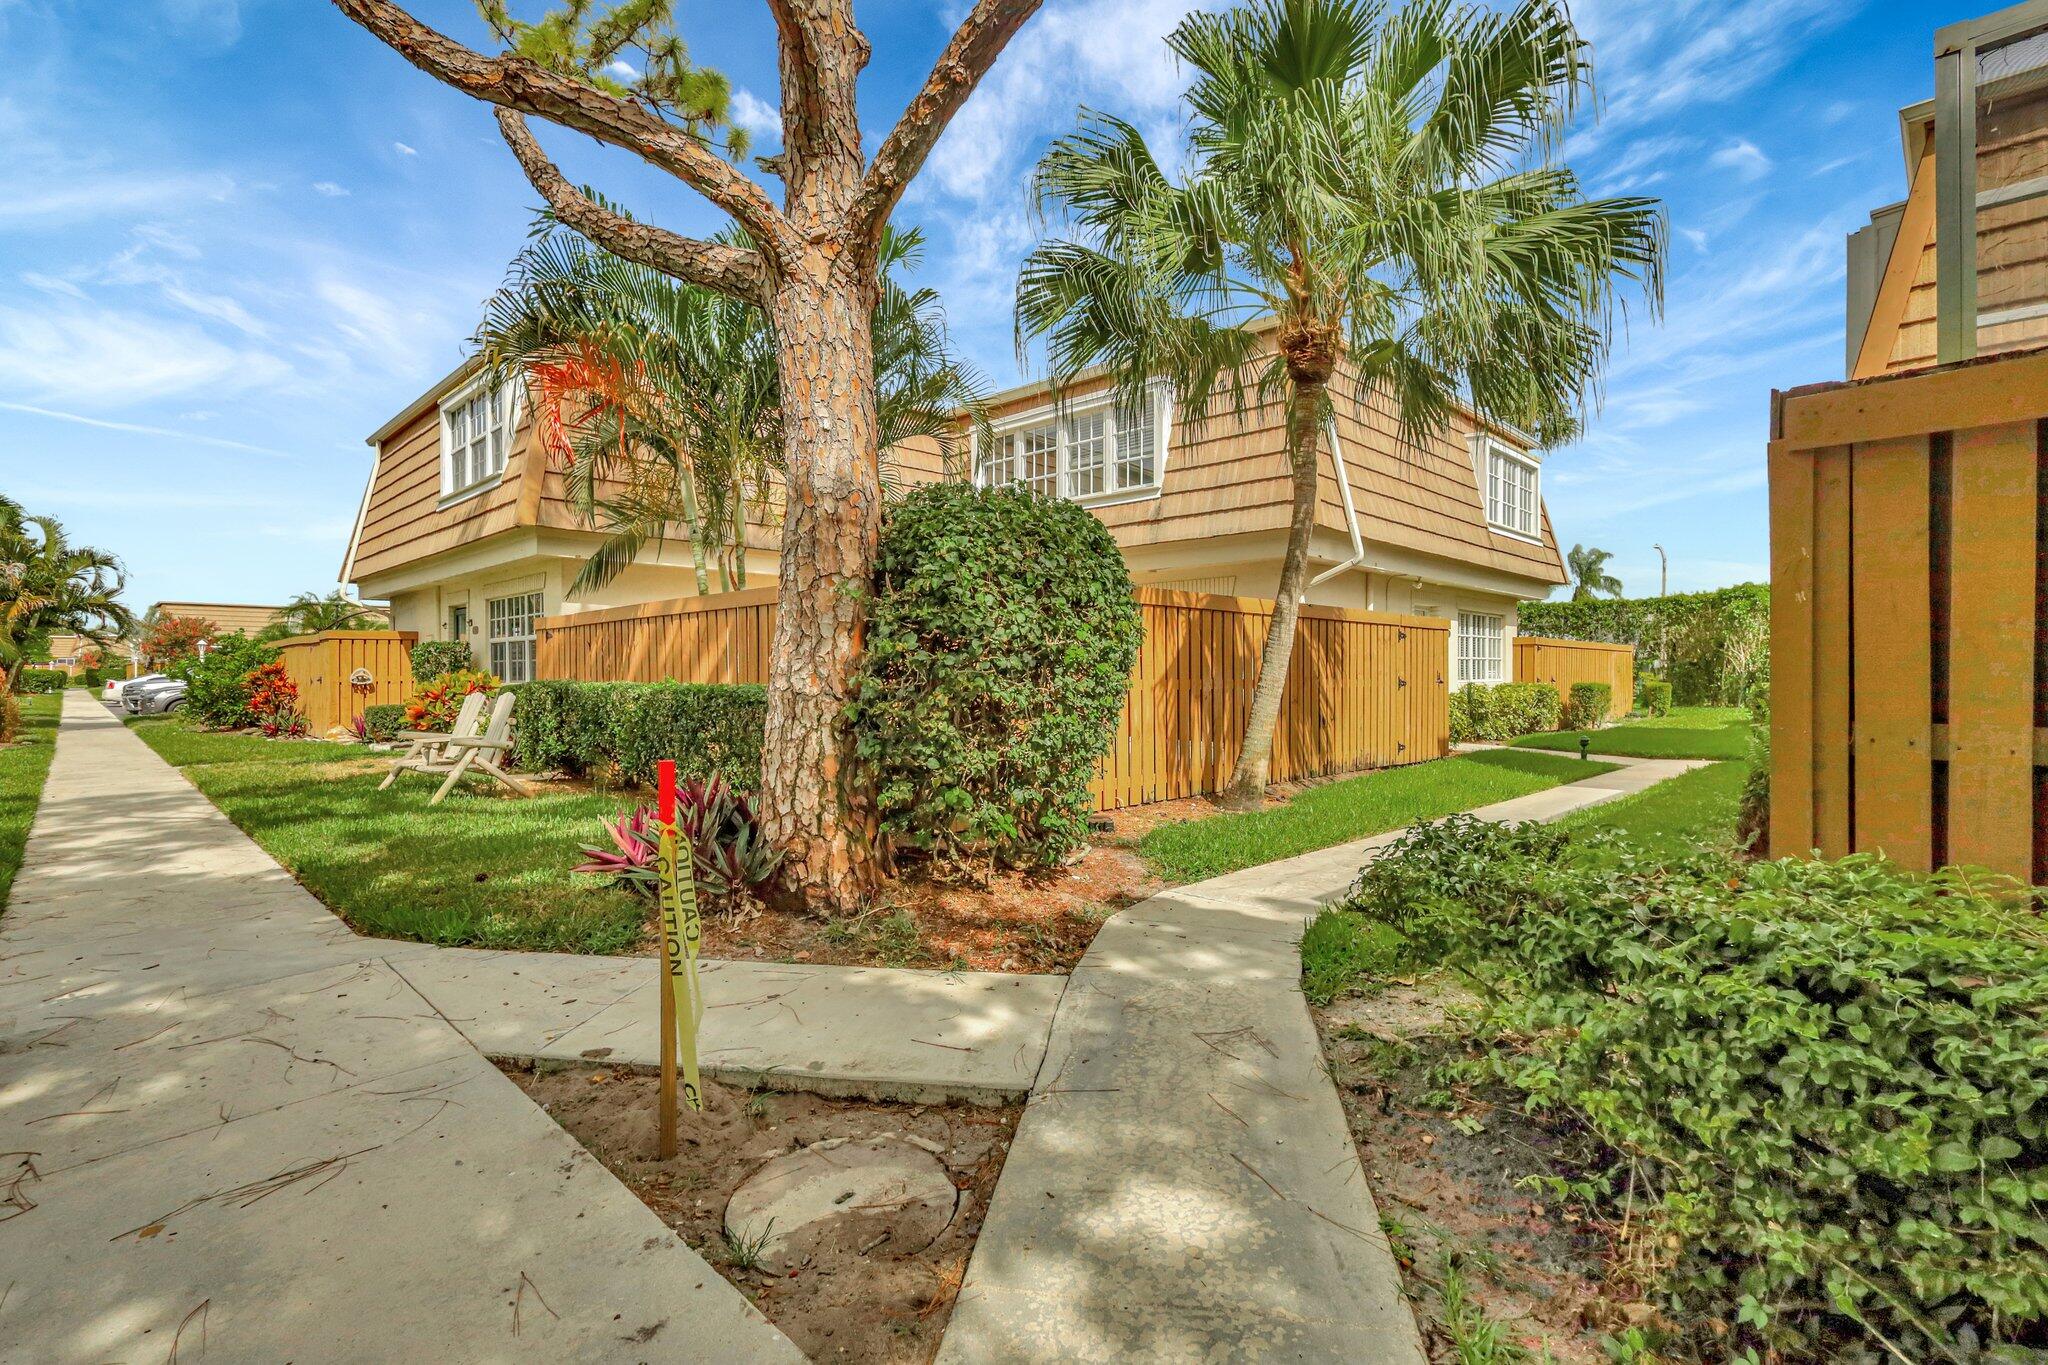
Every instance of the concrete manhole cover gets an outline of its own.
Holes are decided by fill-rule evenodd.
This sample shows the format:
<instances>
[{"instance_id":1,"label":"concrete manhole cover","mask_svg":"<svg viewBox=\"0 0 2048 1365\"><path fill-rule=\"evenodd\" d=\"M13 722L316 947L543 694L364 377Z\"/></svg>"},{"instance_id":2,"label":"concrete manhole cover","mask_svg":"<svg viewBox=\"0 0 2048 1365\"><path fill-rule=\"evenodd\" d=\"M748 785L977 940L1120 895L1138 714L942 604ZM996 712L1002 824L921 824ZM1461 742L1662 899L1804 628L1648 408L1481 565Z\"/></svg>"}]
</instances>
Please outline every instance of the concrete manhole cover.
<instances>
[{"instance_id":1,"label":"concrete manhole cover","mask_svg":"<svg viewBox=\"0 0 2048 1365\"><path fill-rule=\"evenodd\" d=\"M892 1135L858 1141L830 1139L770 1160L731 1195L725 1215L726 1233L735 1245L753 1250L763 1268L782 1274L804 1263L821 1247L840 1242L853 1252L901 1255L923 1250L948 1228L957 1208L958 1192L943 1165L930 1152Z\"/></svg>"}]
</instances>

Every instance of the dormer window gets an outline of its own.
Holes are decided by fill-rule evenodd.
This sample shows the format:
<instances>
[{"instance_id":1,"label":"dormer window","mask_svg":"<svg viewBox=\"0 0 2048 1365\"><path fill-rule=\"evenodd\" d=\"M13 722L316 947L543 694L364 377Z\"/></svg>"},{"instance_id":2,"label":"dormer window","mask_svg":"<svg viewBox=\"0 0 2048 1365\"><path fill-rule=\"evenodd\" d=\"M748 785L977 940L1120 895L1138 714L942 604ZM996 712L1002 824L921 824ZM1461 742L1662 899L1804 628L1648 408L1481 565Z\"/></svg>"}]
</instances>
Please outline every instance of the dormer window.
<instances>
[{"instance_id":1,"label":"dormer window","mask_svg":"<svg viewBox=\"0 0 2048 1365\"><path fill-rule=\"evenodd\" d=\"M517 385L490 385L485 376L478 379L441 404L442 438L442 494L444 498L460 496L479 489L503 474L517 421Z\"/></svg>"},{"instance_id":2,"label":"dormer window","mask_svg":"<svg viewBox=\"0 0 2048 1365\"><path fill-rule=\"evenodd\" d=\"M1530 539L1539 539L1541 532L1540 493L1540 465L1537 460L1490 436L1478 439L1476 466L1484 498L1487 522L1495 529Z\"/></svg>"},{"instance_id":3,"label":"dormer window","mask_svg":"<svg viewBox=\"0 0 2048 1365\"><path fill-rule=\"evenodd\" d=\"M1163 473L1159 455L1170 420L1166 388L1154 383L1135 410L1118 409L1108 392L996 421L992 441L977 439L976 482L983 487L1024 486L1034 491L1087 504L1159 495Z\"/></svg>"}]
</instances>

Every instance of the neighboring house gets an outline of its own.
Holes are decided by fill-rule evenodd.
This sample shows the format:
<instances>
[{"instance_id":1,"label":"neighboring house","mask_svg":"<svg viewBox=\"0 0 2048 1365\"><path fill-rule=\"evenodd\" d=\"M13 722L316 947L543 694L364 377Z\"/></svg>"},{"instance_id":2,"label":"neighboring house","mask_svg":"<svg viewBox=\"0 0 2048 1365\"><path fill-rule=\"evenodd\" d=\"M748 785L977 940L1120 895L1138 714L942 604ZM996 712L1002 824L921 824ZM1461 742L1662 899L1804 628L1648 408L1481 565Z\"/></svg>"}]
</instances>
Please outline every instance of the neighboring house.
<instances>
[{"instance_id":1,"label":"neighboring house","mask_svg":"<svg viewBox=\"0 0 2048 1365\"><path fill-rule=\"evenodd\" d=\"M1848 238L1847 375L1854 380L2048 343L2048 2L2031 0L1987 17L1945 27L1936 33L1936 98L1905 107L1899 116L1908 198L1872 212L1870 224Z\"/></svg>"},{"instance_id":2,"label":"neighboring house","mask_svg":"<svg viewBox=\"0 0 2048 1365\"><path fill-rule=\"evenodd\" d=\"M396 628L469 641L485 667L512 680L531 676L536 618L695 594L687 543L654 545L601 592L573 594L568 585L602 536L583 521L537 446L524 404L483 392L473 363L458 369L369 437L376 458L341 576L365 596L390 600ZM1451 429L1421 448L1400 440L1391 404L1375 397L1361 413L1347 385L1336 401L1336 451L1323 439L1323 488L1312 552L1310 602L1441 617L1453 623L1448 682L1509 680L1517 607L1567 581L1541 497L1542 456L1524 438L1459 415ZM1168 392L1158 387L1142 413L1119 420L1098 381L1076 383L1058 406L1043 382L1000 393L991 403L993 443L971 435L965 464L982 485L1019 483L1087 505L1111 529L1139 585L1269 598L1277 587L1293 497L1277 404L1252 408L1242 425L1226 408L1195 429L1176 420ZM774 583L776 528L749 527L749 585ZM936 448L890 451L902 484L942 477Z\"/></svg>"},{"instance_id":3,"label":"neighboring house","mask_svg":"<svg viewBox=\"0 0 2048 1365\"><path fill-rule=\"evenodd\" d=\"M223 635L239 632L254 635L272 623L284 609L280 606L190 602L153 602L144 619L155 619L165 616L196 618L212 622Z\"/></svg>"},{"instance_id":4,"label":"neighboring house","mask_svg":"<svg viewBox=\"0 0 2048 1365\"><path fill-rule=\"evenodd\" d=\"M122 652L118 646L103 648L83 636L69 633L53 633L49 638L46 654L48 666L62 669L75 675L83 667L80 661L88 650L96 650L105 658L119 658Z\"/></svg>"}]
</instances>

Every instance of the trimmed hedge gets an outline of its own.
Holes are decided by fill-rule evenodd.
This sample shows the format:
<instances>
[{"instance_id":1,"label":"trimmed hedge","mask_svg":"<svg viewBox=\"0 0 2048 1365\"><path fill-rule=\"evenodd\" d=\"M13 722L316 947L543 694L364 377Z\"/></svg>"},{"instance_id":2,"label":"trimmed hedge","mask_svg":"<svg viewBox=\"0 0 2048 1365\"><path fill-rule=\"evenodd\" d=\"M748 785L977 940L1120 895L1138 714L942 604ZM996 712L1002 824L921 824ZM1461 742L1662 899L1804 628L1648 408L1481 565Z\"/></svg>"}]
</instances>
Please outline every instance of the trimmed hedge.
<instances>
[{"instance_id":1,"label":"trimmed hedge","mask_svg":"<svg viewBox=\"0 0 2048 1365\"><path fill-rule=\"evenodd\" d=\"M478 664L469 645L460 641L424 640L416 644L410 652L412 675L416 683L454 673L475 670Z\"/></svg>"},{"instance_id":2,"label":"trimmed hedge","mask_svg":"<svg viewBox=\"0 0 2048 1365\"><path fill-rule=\"evenodd\" d=\"M1453 742L1507 741L1522 735L1559 729L1562 700L1555 687L1545 683L1504 683L1490 686L1472 682L1450 693L1450 737Z\"/></svg>"},{"instance_id":3,"label":"trimmed hedge","mask_svg":"<svg viewBox=\"0 0 2048 1365\"><path fill-rule=\"evenodd\" d=\"M1661 717L1669 715L1673 704L1673 686L1670 682L1646 676L1639 683L1637 701L1638 709L1650 716Z\"/></svg>"},{"instance_id":4,"label":"trimmed hedge","mask_svg":"<svg viewBox=\"0 0 2048 1365\"><path fill-rule=\"evenodd\" d=\"M388 741L405 727L406 706L401 703L367 705L363 712L365 730L372 741Z\"/></svg>"},{"instance_id":5,"label":"trimmed hedge","mask_svg":"<svg viewBox=\"0 0 2048 1365\"><path fill-rule=\"evenodd\" d=\"M1568 698L1564 706L1563 728L1573 730L1589 730L1598 728L1606 722L1612 705L1612 685L1605 683L1579 682L1571 684Z\"/></svg>"},{"instance_id":6,"label":"trimmed hedge","mask_svg":"<svg viewBox=\"0 0 2048 1365\"><path fill-rule=\"evenodd\" d=\"M29 667L20 670L18 690L23 693L41 694L61 691L70 680L64 670Z\"/></svg>"},{"instance_id":7,"label":"trimmed hedge","mask_svg":"<svg viewBox=\"0 0 2048 1365\"><path fill-rule=\"evenodd\" d=\"M1518 628L1522 633L1634 645L1640 660L1656 659L1668 650L1668 678L1680 705L1740 705L1768 657L1769 586L1752 582L1718 590L1647 598L1524 603L1518 610Z\"/></svg>"},{"instance_id":8,"label":"trimmed hedge","mask_svg":"<svg viewBox=\"0 0 2048 1365\"><path fill-rule=\"evenodd\" d=\"M659 760L675 759L682 780L722 775L731 786L744 791L759 790L766 707L766 688L757 684L618 683L545 680L518 685L513 731L515 764L527 772L561 771L605 783L653 785Z\"/></svg>"}]
</instances>

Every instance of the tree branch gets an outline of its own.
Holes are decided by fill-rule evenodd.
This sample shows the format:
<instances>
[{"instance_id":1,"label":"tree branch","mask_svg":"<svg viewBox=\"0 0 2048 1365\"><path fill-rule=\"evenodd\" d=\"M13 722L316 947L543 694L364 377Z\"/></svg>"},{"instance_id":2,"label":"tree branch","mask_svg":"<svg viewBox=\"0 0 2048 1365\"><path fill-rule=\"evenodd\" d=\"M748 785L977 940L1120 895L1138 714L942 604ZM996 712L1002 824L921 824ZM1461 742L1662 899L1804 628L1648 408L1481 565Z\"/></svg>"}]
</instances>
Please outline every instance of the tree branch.
<instances>
[{"instance_id":1,"label":"tree branch","mask_svg":"<svg viewBox=\"0 0 2048 1365\"><path fill-rule=\"evenodd\" d=\"M499 130L531 183L541 194L559 220L612 253L674 277L728 295L765 303L767 272L758 251L688 237L611 212L571 185L546 155L517 111L500 107L496 113Z\"/></svg>"},{"instance_id":2,"label":"tree branch","mask_svg":"<svg viewBox=\"0 0 2048 1365\"><path fill-rule=\"evenodd\" d=\"M671 125L644 108L515 56L485 57L421 23L392 0L332 0L338 9L416 66L444 83L491 104L547 119L633 153L676 176L742 224L772 258L794 241L794 234L765 191L689 133Z\"/></svg>"},{"instance_id":3,"label":"tree branch","mask_svg":"<svg viewBox=\"0 0 2048 1365\"><path fill-rule=\"evenodd\" d=\"M877 235L909 182L915 177L946 126L1022 24L1039 8L1042 0L979 0L935 64L923 87L914 97L870 164L849 220L849 235Z\"/></svg>"}]
</instances>

